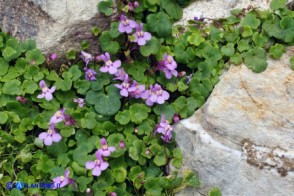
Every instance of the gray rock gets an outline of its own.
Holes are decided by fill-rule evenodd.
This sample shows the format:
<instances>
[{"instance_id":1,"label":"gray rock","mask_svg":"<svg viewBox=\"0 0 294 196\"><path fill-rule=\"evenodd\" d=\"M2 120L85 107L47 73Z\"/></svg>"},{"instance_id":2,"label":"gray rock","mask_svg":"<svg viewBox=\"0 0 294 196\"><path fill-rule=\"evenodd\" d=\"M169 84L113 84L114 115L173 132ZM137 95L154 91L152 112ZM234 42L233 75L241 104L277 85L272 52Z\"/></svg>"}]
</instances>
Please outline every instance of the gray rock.
<instances>
[{"instance_id":1,"label":"gray rock","mask_svg":"<svg viewBox=\"0 0 294 196\"><path fill-rule=\"evenodd\" d=\"M294 54L294 48L287 48L287 53L279 60L268 59L268 68L263 72L259 74L254 73L244 65L231 67L222 77L220 81L215 87L207 102L190 118L182 121L175 129L177 142L184 155L184 166L198 172L202 183L201 190L188 189L179 195L192 195L207 194L208 190L214 186L219 187L224 195L235 196L284 196L293 195L294 191L294 71L290 69L289 60Z\"/></svg>"},{"instance_id":2,"label":"gray rock","mask_svg":"<svg viewBox=\"0 0 294 196\"><path fill-rule=\"evenodd\" d=\"M92 35L91 30L92 26L96 26L103 28L109 26L109 20L111 19L98 14L97 5L100 0L89 0L85 1L81 0L6 0L0 0L0 28L5 31L9 32L20 40L24 40L30 38L36 39L37 43L37 47L47 54L54 52L56 53L63 54L71 48L78 49L83 40L88 40L92 42L91 46L94 51L98 51L97 42L97 38Z\"/></svg>"}]
</instances>

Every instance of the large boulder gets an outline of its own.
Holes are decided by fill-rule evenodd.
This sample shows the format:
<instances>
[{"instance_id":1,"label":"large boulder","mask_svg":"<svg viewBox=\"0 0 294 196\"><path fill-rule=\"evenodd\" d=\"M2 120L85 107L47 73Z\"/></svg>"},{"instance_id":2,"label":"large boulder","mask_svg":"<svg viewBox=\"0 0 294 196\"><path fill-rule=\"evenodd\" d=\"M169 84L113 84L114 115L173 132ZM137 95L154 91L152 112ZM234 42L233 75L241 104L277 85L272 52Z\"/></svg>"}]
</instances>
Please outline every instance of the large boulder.
<instances>
[{"instance_id":1,"label":"large boulder","mask_svg":"<svg viewBox=\"0 0 294 196\"><path fill-rule=\"evenodd\" d=\"M38 48L42 50L45 54L54 53L52 52L63 54L71 48L78 49L83 40L88 40L95 45L91 45L94 51L98 51L97 42L97 38L92 35L91 30L92 26L97 26L101 28L108 27L110 18L108 18L98 14L97 5L100 0L32 0L0 0L0 27L4 32L9 32L20 40L24 40L30 38L36 39Z\"/></svg>"},{"instance_id":2,"label":"large boulder","mask_svg":"<svg viewBox=\"0 0 294 196\"><path fill-rule=\"evenodd\" d=\"M203 107L196 111L194 115L188 119L181 121L175 129L177 142L184 155L184 166L198 172L202 183L201 190L185 190L181 195L191 195L206 194L211 187L219 187L224 195L257 196L284 196L293 195L294 189L294 71L290 69L290 57L294 55L294 48L287 48L287 52L279 60L268 59L268 68L263 72L258 74L254 73L243 64L239 66L231 66L228 71L224 73L220 81L215 87L209 98Z\"/></svg>"}]
</instances>

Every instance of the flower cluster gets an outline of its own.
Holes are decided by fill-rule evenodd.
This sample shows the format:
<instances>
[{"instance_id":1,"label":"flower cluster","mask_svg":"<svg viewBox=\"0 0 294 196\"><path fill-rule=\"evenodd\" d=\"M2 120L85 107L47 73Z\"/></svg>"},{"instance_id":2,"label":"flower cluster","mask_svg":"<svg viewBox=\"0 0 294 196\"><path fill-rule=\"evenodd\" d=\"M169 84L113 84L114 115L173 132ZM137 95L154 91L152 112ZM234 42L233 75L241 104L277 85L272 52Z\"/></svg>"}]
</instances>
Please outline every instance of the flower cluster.
<instances>
[{"instance_id":1,"label":"flower cluster","mask_svg":"<svg viewBox=\"0 0 294 196\"><path fill-rule=\"evenodd\" d=\"M140 46L146 45L147 41L151 40L151 34L148 32L144 32L143 29L143 25L142 23L138 24L134 21L129 19L124 15L121 15L120 19L120 23L118 29L119 32L123 33L127 33L129 34L133 32L133 29L136 29L136 32L133 34L134 38L133 42L135 42Z\"/></svg>"},{"instance_id":2,"label":"flower cluster","mask_svg":"<svg viewBox=\"0 0 294 196\"><path fill-rule=\"evenodd\" d=\"M167 122L165 115L163 114L162 113L160 123L157 125L154 133L157 134L155 133L159 133L161 134L161 138L162 138L164 142L170 142L172 138L172 134L173 128L170 124L168 120Z\"/></svg>"},{"instance_id":3,"label":"flower cluster","mask_svg":"<svg viewBox=\"0 0 294 196\"><path fill-rule=\"evenodd\" d=\"M107 53L101 55L101 59L104 61L105 65L105 66L100 68L100 71L104 73L109 72L109 74L116 74L118 71L118 69L121 65L121 61L119 60L117 60L113 62L111 61L110 56L108 52L105 52Z\"/></svg>"},{"instance_id":4,"label":"flower cluster","mask_svg":"<svg viewBox=\"0 0 294 196\"><path fill-rule=\"evenodd\" d=\"M167 79L171 79L173 74L176 78L178 76L178 72L176 71L177 65L177 64L173 58L172 56L165 54L164 55L164 60L159 62L157 68L157 70L160 70L164 72Z\"/></svg>"},{"instance_id":5,"label":"flower cluster","mask_svg":"<svg viewBox=\"0 0 294 196\"><path fill-rule=\"evenodd\" d=\"M164 100L168 100L170 96L168 92L163 90L161 86L158 84L154 84L156 85L150 85L150 89L149 90L145 90L141 95L142 98L145 99L146 99L146 103L148 106L152 106L155 103L162 104L166 101Z\"/></svg>"},{"instance_id":6,"label":"flower cluster","mask_svg":"<svg viewBox=\"0 0 294 196\"><path fill-rule=\"evenodd\" d=\"M63 188L65 186L69 184L74 184L74 180L71 178L69 178L70 171L67 169L66 169L63 176L59 176L53 179L53 189L59 188Z\"/></svg>"},{"instance_id":7,"label":"flower cluster","mask_svg":"<svg viewBox=\"0 0 294 196\"><path fill-rule=\"evenodd\" d=\"M100 176L102 171L106 170L108 168L109 164L105 161L103 157L107 157L110 156L111 152L114 152L116 147L110 146L109 147L105 138L103 138L100 140L101 148L97 150L95 154L96 156L96 160L94 161L87 161L85 166L86 166L87 169L92 170L92 175L95 176Z\"/></svg>"},{"instance_id":8,"label":"flower cluster","mask_svg":"<svg viewBox=\"0 0 294 196\"><path fill-rule=\"evenodd\" d=\"M60 134L56 131L56 129L55 125L60 122L64 121L64 124L67 126L76 124L73 118L65 113L65 108L63 108L54 113L49 122L49 124L50 124L48 129L47 132L44 132L40 133L38 138L43 141L46 146L48 146L52 145L53 142L59 142L62 138Z\"/></svg>"}]
</instances>

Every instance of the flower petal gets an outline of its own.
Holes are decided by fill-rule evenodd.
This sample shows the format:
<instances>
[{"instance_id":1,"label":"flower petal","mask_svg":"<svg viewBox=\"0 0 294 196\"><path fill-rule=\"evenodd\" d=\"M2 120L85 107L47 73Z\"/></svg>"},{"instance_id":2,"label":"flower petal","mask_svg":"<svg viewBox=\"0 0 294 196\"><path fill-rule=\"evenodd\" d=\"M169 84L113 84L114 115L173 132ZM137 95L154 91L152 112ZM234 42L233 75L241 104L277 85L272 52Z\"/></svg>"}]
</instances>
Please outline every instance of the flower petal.
<instances>
[{"instance_id":1,"label":"flower petal","mask_svg":"<svg viewBox=\"0 0 294 196\"><path fill-rule=\"evenodd\" d=\"M109 72L110 74L114 74L117 73L117 68L113 66L110 66L109 68Z\"/></svg>"},{"instance_id":2,"label":"flower petal","mask_svg":"<svg viewBox=\"0 0 294 196\"><path fill-rule=\"evenodd\" d=\"M43 140L47 137L48 133L47 132L44 132L40 133L38 138L41 140Z\"/></svg>"},{"instance_id":3,"label":"flower petal","mask_svg":"<svg viewBox=\"0 0 294 196\"><path fill-rule=\"evenodd\" d=\"M109 164L106 162L102 162L100 165L100 167L101 171L106 170L108 168Z\"/></svg>"},{"instance_id":4,"label":"flower petal","mask_svg":"<svg viewBox=\"0 0 294 196\"><path fill-rule=\"evenodd\" d=\"M102 67L100 69L101 73L102 71L103 73L108 72L108 67L106 66Z\"/></svg>"},{"instance_id":5,"label":"flower petal","mask_svg":"<svg viewBox=\"0 0 294 196\"><path fill-rule=\"evenodd\" d=\"M93 175L96 176L100 176L101 175L101 171L99 167L95 167L92 172Z\"/></svg>"},{"instance_id":6,"label":"flower petal","mask_svg":"<svg viewBox=\"0 0 294 196\"><path fill-rule=\"evenodd\" d=\"M138 45L142 46L146 44L146 40L145 39L140 37L140 39L139 37L137 44L138 42Z\"/></svg>"},{"instance_id":7,"label":"flower petal","mask_svg":"<svg viewBox=\"0 0 294 196\"><path fill-rule=\"evenodd\" d=\"M93 161L87 161L86 164L86 168L89 169L93 169L95 166L95 162Z\"/></svg>"},{"instance_id":8,"label":"flower petal","mask_svg":"<svg viewBox=\"0 0 294 196\"><path fill-rule=\"evenodd\" d=\"M121 90L120 93L122 96L127 97L128 97L129 94L127 90L125 88Z\"/></svg>"},{"instance_id":9,"label":"flower petal","mask_svg":"<svg viewBox=\"0 0 294 196\"><path fill-rule=\"evenodd\" d=\"M59 142L62 138L60 134L56 133L52 134L52 140L55 142Z\"/></svg>"},{"instance_id":10,"label":"flower petal","mask_svg":"<svg viewBox=\"0 0 294 196\"><path fill-rule=\"evenodd\" d=\"M53 143L51 136L47 136L44 140L44 144L47 146L48 146L52 145L52 141Z\"/></svg>"},{"instance_id":11,"label":"flower petal","mask_svg":"<svg viewBox=\"0 0 294 196\"><path fill-rule=\"evenodd\" d=\"M53 99L53 97L51 93L47 92L46 94L45 92L45 99L49 101Z\"/></svg>"}]
</instances>

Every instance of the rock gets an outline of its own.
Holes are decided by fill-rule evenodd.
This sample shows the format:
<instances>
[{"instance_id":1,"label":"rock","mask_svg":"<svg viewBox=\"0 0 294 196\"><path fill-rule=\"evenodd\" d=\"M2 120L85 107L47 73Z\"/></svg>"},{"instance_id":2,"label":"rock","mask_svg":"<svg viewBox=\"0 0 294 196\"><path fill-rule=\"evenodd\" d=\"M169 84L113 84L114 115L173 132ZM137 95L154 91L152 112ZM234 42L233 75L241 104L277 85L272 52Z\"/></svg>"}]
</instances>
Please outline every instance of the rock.
<instances>
[{"instance_id":1,"label":"rock","mask_svg":"<svg viewBox=\"0 0 294 196\"><path fill-rule=\"evenodd\" d=\"M97 38L92 35L91 30L92 26L97 26L101 28L106 28L109 24L109 18L103 16L98 14L97 5L100 0L87 0L86 2L82 0L21 0L23 1L15 0L0 0L0 28L4 31L9 32L20 40L24 40L30 38L36 39L37 47L42 50L45 54L56 53L63 54L71 48L79 48L82 41L87 40L91 41L93 45L91 45L93 51L98 51L97 42Z\"/></svg>"},{"instance_id":2,"label":"rock","mask_svg":"<svg viewBox=\"0 0 294 196\"><path fill-rule=\"evenodd\" d=\"M208 190L215 186L221 189L223 195L257 196L284 196L293 195L294 189L294 77L294 71L290 69L290 57L294 55L294 47L286 49L287 51L280 60L268 59L268 68L263 72L258 74L254 73L243 64L239 66L231 66L228 71L224 73L220 81L216 86L204 106L197 111L193 116L180 122L175 129L177 142L184 155L184 165L199 173L202 184L201 189L197 191L192 189L186 190L179 195L192 195L207 194Z\"/></svg>"},{"instance_id":3,"label":"rock","mask_svg":"<svg viewBox=\"0 0 294 196\"><path fill-rule=\"evenodd\" d=\"M195 16L196 17L200 18L198 17L213 19L226 17L230 16L230 11L234 9L239 9L246 8L251 5L258 9L268 9L270 4L270 0L211 0L209 1L201 0L199 1L195 1L188 5L184 10L182 19L177 23L180 24L186 24L188 20L193 20Z\"/></svg>"}]
</instances>

